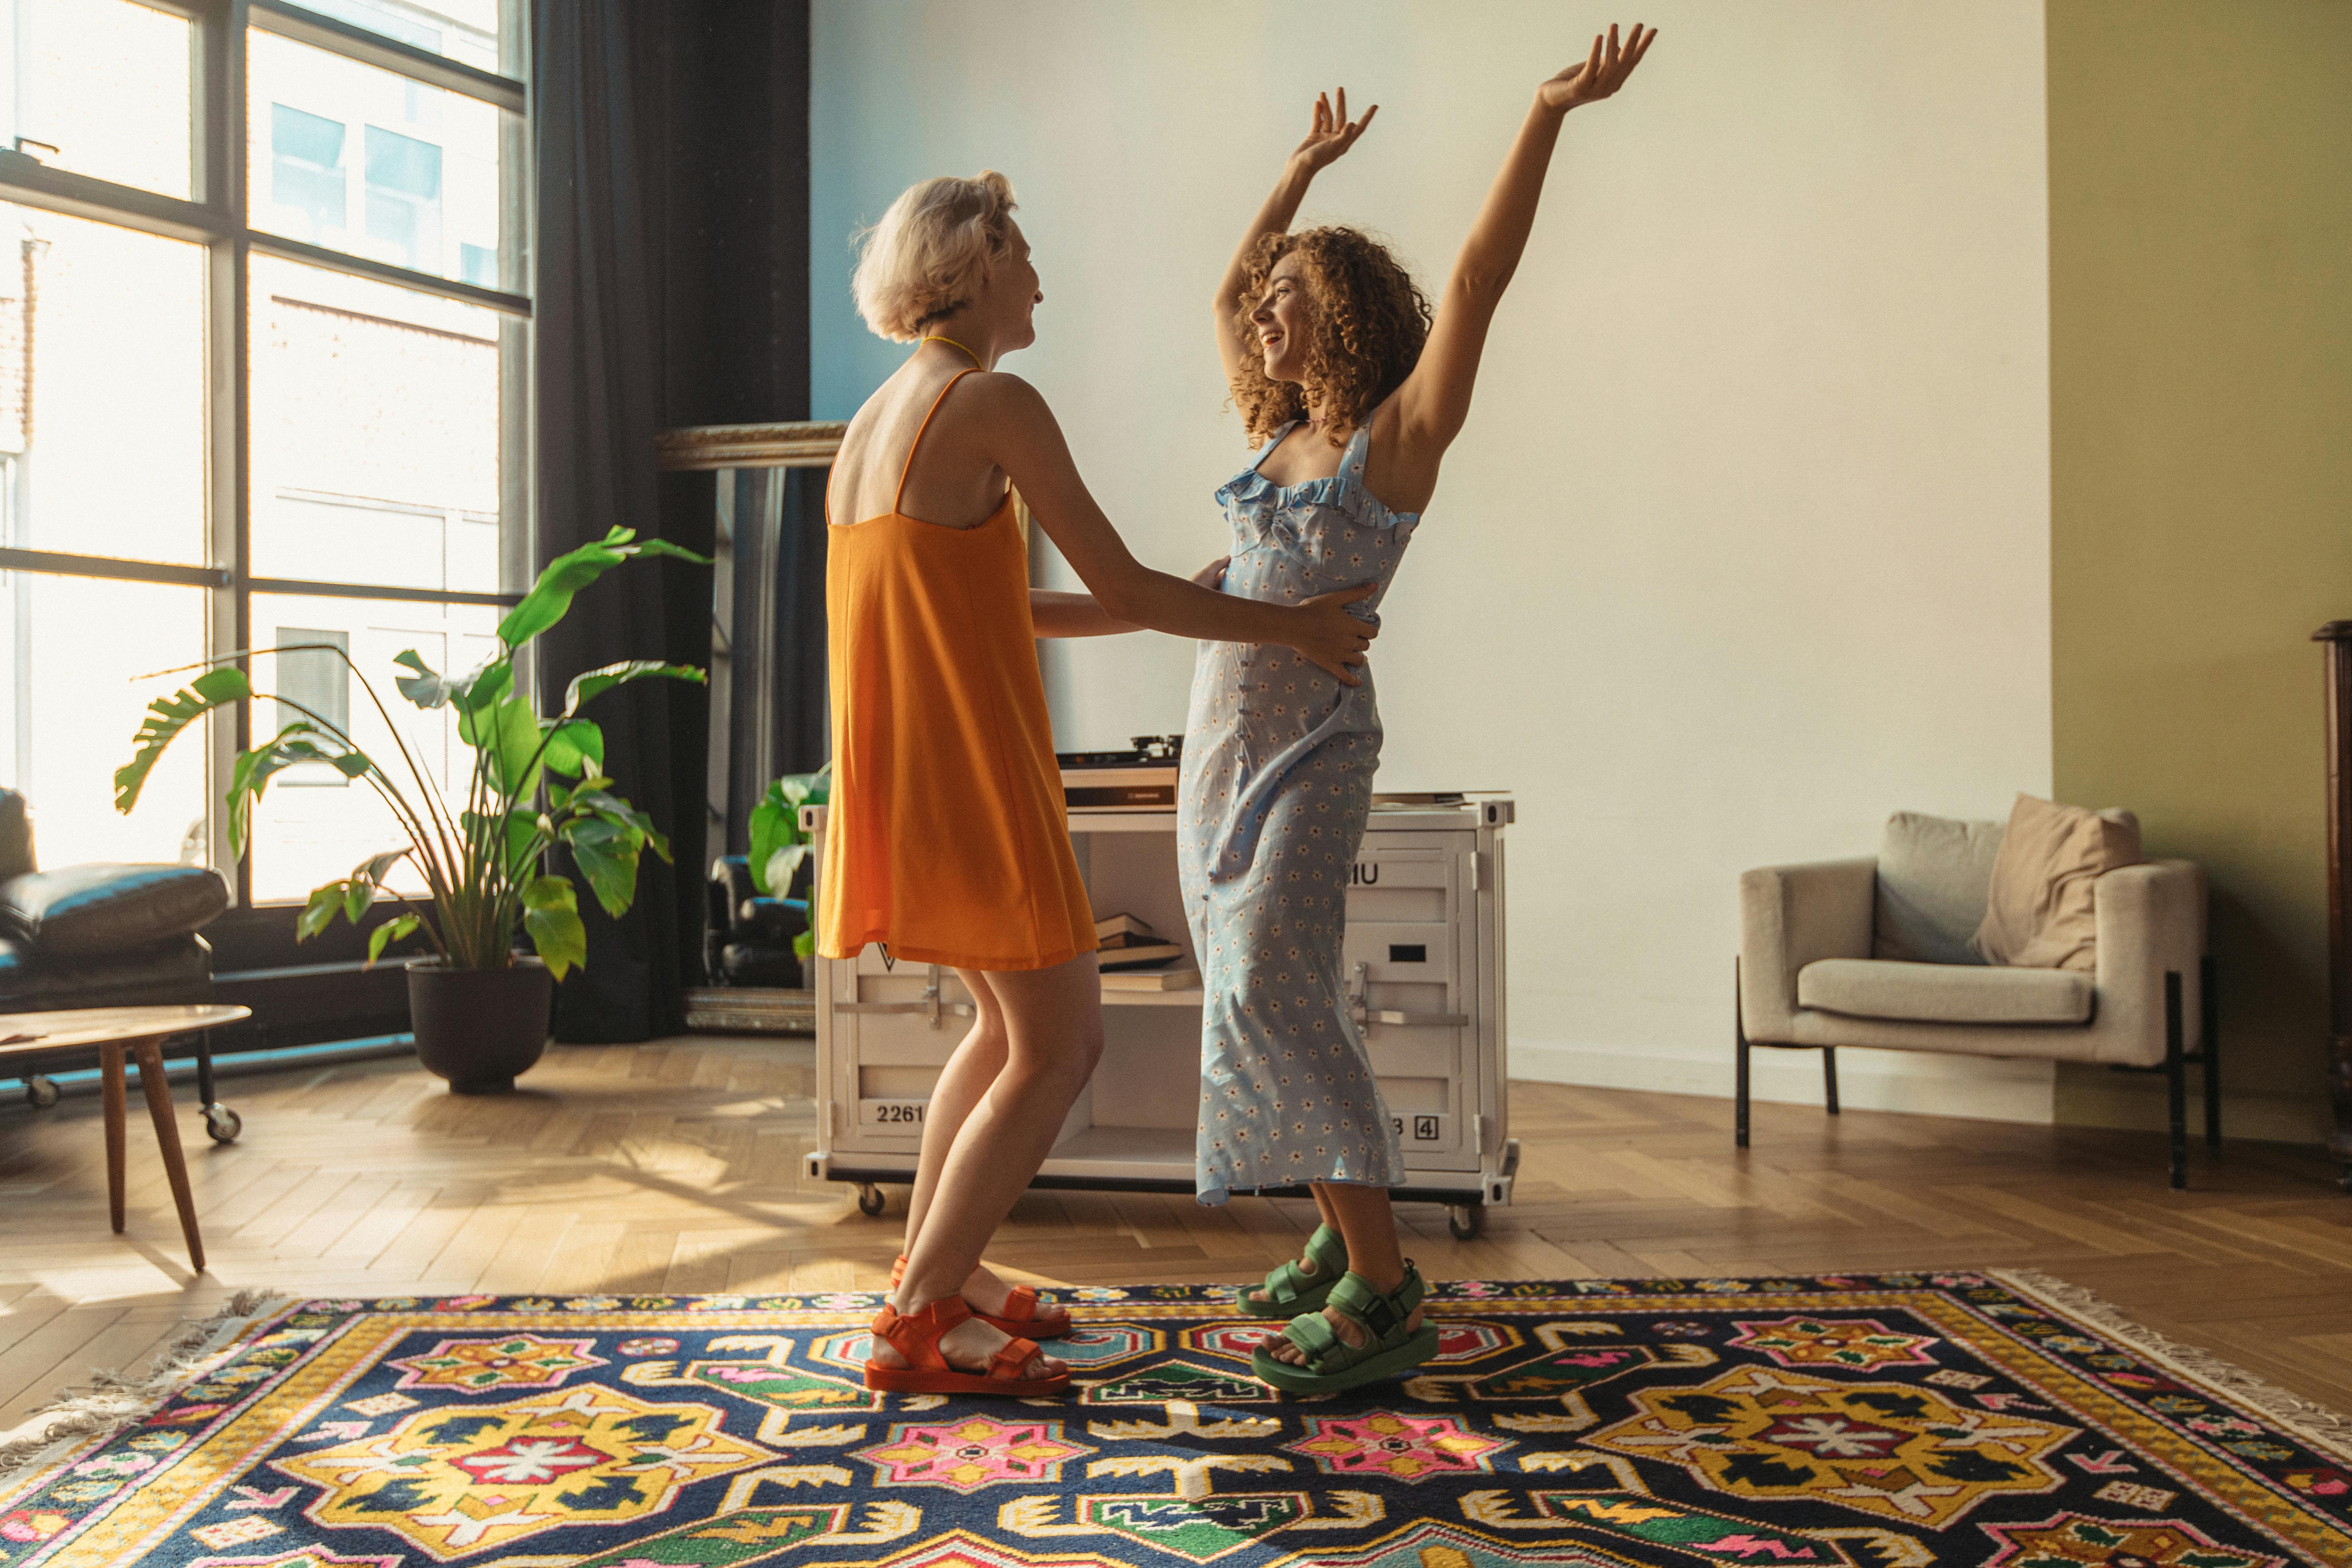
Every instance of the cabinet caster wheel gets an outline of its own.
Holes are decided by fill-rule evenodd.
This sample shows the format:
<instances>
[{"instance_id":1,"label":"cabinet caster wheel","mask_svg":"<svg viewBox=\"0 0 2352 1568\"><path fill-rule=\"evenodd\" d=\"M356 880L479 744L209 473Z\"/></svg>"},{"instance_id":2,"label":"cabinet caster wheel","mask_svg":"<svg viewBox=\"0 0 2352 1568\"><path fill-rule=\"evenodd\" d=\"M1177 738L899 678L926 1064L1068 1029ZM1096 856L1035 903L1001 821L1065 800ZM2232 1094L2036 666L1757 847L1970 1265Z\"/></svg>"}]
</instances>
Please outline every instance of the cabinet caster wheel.
<instances>
[{"instance_id":1,"label":"cabinet caster wheel","mask_svg":"<svg viewBox=\"0 0 2352 1568\"><path fill-rule=\"evenodd\" d=\"M241 1131L242 1125L240 1114L225 1105L216 1103L205 1110L205 1131L213 1142L225 1145L235 1142Z\"/></svg>"},{"instance_id":2,"label":"cabinet caster wheel","mask_svg":"<svg viewBox=\"0 0 2352 1568\"><path fill-rule=\"evenodd\" d=\"M1459 1205L1447 1206L1448 1231L1455 1239L1466 1241L1476 1237L1483 1232L1484 1225L1483 1205Z\"/></svg>"},{"instance_id":3,"label":"cabinet caster wheel","mask_svg":"<svg viewBox=\"0 0 2352 1568\"><path fill-rule=\"evenodd\" d=\"M29 1104L37 1109L47 1110L58 1104L61 1097L61 1091L54 1080L45 1076L37 1075L26 1080L25 1094Z\"/></svg>"},{"instance_id":4,"label":"cabinet caster wheel","mask_svg":"<svg viewBox=\"0 0 2352 1568\"><path fill-rule=\"evenodd\" d=\"M860 1212L868 1216L878 1216L883 1213L886 1204L885 1195L879 1187L871 1184L860 1184L858 1187L857 1206Z\"/></svg>"}]
</instances>

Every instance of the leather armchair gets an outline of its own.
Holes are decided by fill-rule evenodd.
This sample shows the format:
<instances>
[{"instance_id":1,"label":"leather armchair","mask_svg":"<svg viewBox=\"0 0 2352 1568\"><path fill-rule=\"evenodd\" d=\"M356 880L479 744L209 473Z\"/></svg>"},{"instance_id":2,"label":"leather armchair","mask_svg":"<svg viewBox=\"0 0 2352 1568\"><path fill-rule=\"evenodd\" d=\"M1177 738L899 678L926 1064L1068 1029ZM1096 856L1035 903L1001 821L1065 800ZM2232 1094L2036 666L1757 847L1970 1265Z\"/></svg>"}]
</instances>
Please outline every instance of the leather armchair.
<instances>
[{"instance_id":1,"label":"leather armchair","mask_svg":"<svg viewBox=\"0 0 2352 1568\"><path fill-rule=\"evenodd\" d=\"M22 795L0 789L0 1014L120 1006L209 1003L213 995L212 952L196 931L228 906L228 889L219 874L205 868L161 864L84 864L46 873L37 868L31 820ZM209 1041L201 1034L166 1044L166 1055L194 1056L208 1133L217 1142L232 1142L241 1126L235 1111L216 1100ZM59 1094L50 1074L97 1064L93 1049L68 1049L11 1059L24 1064L26 1093L36 1108L54 1105Z\"/></svg>"},{"instance_id":2,"label":"leather armchair","mask_svg":"<svg viewBox=\"0 0 2352 1568\"><path fill-rule=\"evenodd\" d=\"M709 921L706 931L706 965L711 984L726 986L799 988L803 983L803 965L794 950L794 939L810 925L807 900L761 896L752 881L746 856L724 856L713 862L709 885Z\"/></svg>"}]
</instances>

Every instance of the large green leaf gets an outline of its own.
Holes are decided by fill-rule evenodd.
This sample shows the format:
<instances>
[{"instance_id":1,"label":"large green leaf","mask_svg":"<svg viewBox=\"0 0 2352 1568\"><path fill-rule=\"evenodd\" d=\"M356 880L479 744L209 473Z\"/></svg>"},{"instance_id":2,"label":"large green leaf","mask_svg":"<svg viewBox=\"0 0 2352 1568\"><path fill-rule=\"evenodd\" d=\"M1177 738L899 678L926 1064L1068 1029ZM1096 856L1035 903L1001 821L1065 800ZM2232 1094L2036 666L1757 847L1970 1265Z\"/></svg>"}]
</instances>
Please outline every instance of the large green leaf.
<instances>
[{"instance_id":1,"label":"large green leaf","mask_svg":"<svg viewBox=\"0 0 2352 1568\"><path fill-rule=\"evenodd\" d=\"M750 841L748 863L756 890L765 896L781 896L779 889L769 881L766 868L779 851L798 842L796 812L777 800L772 784L769 795L751 813L748 824Z\"/></svg>"},{"instance_id":2,"label":"large green leaf","mask_svg":"<svg viewBox=\"0 0 2352 1568\"><path fill-rule=\"evenodd\" d=\"M229 813L227 827L233 854L242 858L249 831L251 806L262 797L271 777L300 763L325 762L353 777L373 766L362 754L340 749L329 752L310 737L326 738L309 720L295 720L262 746L236 754L226 800ZM356 767L347 765L356 758Z\"/></svg>"},{"instance_id":3,"label":"large green leaf","mask_svg":"<svg viewBox=\"0 0 2352 1568\"><path fill-rule=\"evenodd\" d=\"M347 889L344 909L347 917L355 926L363 918L391 867L411 851L406 848L377 854L356 868L345 885Z\"/></svg>"},{"instance_id":4,"label":"large green leaf","mask_svg":"<svg viewBox=\"0 0 2352 1568\"><path fill-rule=\"evenodd\" d=\"M345 908L346 883L339 879L312 889L297 926L297 941L304 941L323 931Z\"/></svg>"},{"instance_id":5,"label":"large green leaf","mask_svg":"<svg viewBox=\"0 0 2352 1568\"><path fill-rule=\"evenodd\" d=\"M520 876L526 867L530 857L533 840L541 830L541 816L526 806L518 806L509 810L506 817L504 836L507 851L508 874L510 878Z\"/></svg>"},{"instance_id":6,"label":"large green leaf","mask_svg":"<svg viewBox=\"0 0 2352 1568\"><path fill-rule=\"evenodd\" d=\"M390 942L403 939L416 931L422 921L415 914L403 914L394 919L381 923L370 932L367 963L371 966L381 958L383 950Z\"/></svg>"},{"instance_id":7,"label":"large green leaf","mask_svg":"<svg viewBox=\"0 0 2352 1568\"><path fill-rule=\"evenodd\" d=\"M584 927L577 911L575 889L567 878L551 875L534 879L521 887L524 925L540 957L556 979L561 980L572 966L584 963L586 955Z\"/></svg>"},{"instance_id":8,"label":"large green leaf","mask_svg":"<svg viewBox=\"0 0 2352 1568\"><path fill-rule=\"evenodd\" d=\"M635 543L635 531L614 527L604 540L571 551L551 562L524 597L499 624L496 633L506 647L516 648L554 625L565 616L575 595L622 562L639 554L672 556L707 566L710 559L657 538Z\"/></svg>"},{"instance_id":9,"label":"large green leaf","mask_svg":"<svg viewBox=\"0 0 2352 1568\"><path fill-rule=\"evenodd\" d=\"M784 897L789 889L789 875L797 871L802 857L794 857L785 869L786 880L775 881L770 868L780 852L804 842L799 825L799 808L805 804L823 804L829 792L831 762L814 773L781 776L772 782L761 804L753 809L749 821L750 843L749 864L756 889L765 896Z\"/></svg>"},{"instance_id":10,"label":"large green leaf","mask_svg":"<svg viewBox=\"0 0 2352 1568\"><path fill-rule=\"evenodd\" d=\"M790 897L793 879L813 850L813 846L805 842L782 847L773 853L764 868L765 890L772 897Z\"/></svg>"},{"instance_id":11,"label":"large green leaf","mask_svg":"<svg viewBox=\"0 0 2352 1568\"><path fill-rule=\"evenodd\" d=\"M151 701L133 740L135 757L114 773L115 805L119 813L129 814L136 805L149 774L167 746L197 718L215 708L251 696L251 685L244 671L231 665L206 672L173 695Z\"/></svg>"},{"instance_id":12,"label":"large green leaf","mask_svg":"<svg viewBox=\"0 0 2352 1568\"><path fill-rule=\"evenodd\" d=\"M590 789L583 786L573 793L571 801L573 810L591 813L618 826L625 826L635 830L656 854L665 860L672 858L668 841L655 826L649 815L605 789Z\"/></svg>"},{"instance_id":13,"label":"large green leaf","mask_svg":"<svg viewBox=\"0 0 2352 1568\"><path fill-rule=\"evenodd\" d=\"M583 705L614 687L649 678L675 679L701 683L707 680L706 673L698 667L677 665L656 660L627 660L578 675L568 686L563 711L565 718L576 713Z\"/></svg>"},{"instance_id":14,"label":"large green leaf","mask_svg":"<svg viewBox=\"0 0 2352 1568\"><path fill-rule=\"evenodd\" d=\"M443 706L453 700L462 686L461 682L436 672L426 666L416 649L407 649L395 656L393 663L416 672L411 676L394 678L394 685L401 694L419 708L429 710Z\"/></svg>"},{"instance_id":15,"label":"large green leaf","mask_svg":"<svg viewBox=\"0 0 2352 1568\"><path fill-rule=\"evenodd\" d=\"M541 733L539 721L527 700L519 697L501 703L494 711L495 731L488 748L492 775L502 794L512 799L530 795L536 784L538 767L535 759L540 750Z\"/></svg>"},{"instance_id":16,"label":"large green leaf","mask_svg":"<svg viewBox=\"0 0 2352 1568\"><path fill-rule=\"evenodd\" d=\"M593 773L601 771L604 754L604 736L598 725L584 720L541 721L550 733L543 762L548 770L569 778L581 774L584 770Z\"/></svg>"},{"instance_id":17,"label":"large green leaf","mask_svg":"<svg viewBox=\"0 0 2352 1568\"><path fill-rule=\"evenodd\" d=\"M469 744L478 745L476 720L489 714L513 692L514 672L511 660L502 656L478 667L457 689L452 699L460 714L460 737Z\"/></svg>"},{"instance_id":18,"label":"large green leaf","mask_svg":"<svg viewBox=\"0 0 2352 1568\"><path fill-rule=\"evenodd\" d=\"M607 914L616 919L627 910L635 897L638 864L646 840L635 827L615 823L599 816L575 817L562 825L561 834L598 901Z\"/></svg>"}]
</instances>

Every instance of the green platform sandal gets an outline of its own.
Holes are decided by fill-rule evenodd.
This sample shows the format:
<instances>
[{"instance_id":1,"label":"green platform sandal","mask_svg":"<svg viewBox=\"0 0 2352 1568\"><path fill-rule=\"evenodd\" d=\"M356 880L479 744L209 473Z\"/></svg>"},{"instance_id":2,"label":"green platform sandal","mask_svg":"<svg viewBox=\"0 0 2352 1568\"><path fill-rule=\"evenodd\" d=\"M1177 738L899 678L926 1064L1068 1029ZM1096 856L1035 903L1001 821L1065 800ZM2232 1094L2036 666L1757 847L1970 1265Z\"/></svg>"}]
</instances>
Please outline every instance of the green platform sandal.
<instances>
[{"instance_id":1,"label":"green platform sandal","mask_svg":"<svg viewBox=\"0 0 2352 1568\"><path fill-rule=\"evenodd\" d=\"M1385 1296L1351 1270L1332 1288L1327 1303L1368 1331L1369 1340L1361 1347L1347 1343L1319 1310L1297 1317L1283 1329L1283 1335L1307 1353L1306 1364L1294 1366L1276 1360L1263 1344L1253 1352L1253 1371L1259 1379L1285 1392L1310 1394L1332 1394L1402 1374L1429 1361L1439 1350L1440 1331L1426 1321L1418 1331L1405 1327L1427 1292L1414 1264L1408 1260L1402 1283Z\"/></svg>"},{"instance_id":2,"label":"green platform sandal","mask_svg":"<svg viewBox=\"0 0 2352 1568\"><path fill-rule=\"evenodd\" d=\"M1266 1274L1263 1286L1267 1299L1255 1300L1246 1287L1237 1292L1239 1307L1253 1317L1287 1320L1304 1313L1319 1312L1348 1268L1347 1251L1341 1233L1328 1225L1319 1225L1306 1245L1303 1255L1318 1266L1312 1275L1302 1271L1296 1261L1286 1262Z\"/></svg>"}]
</instances>

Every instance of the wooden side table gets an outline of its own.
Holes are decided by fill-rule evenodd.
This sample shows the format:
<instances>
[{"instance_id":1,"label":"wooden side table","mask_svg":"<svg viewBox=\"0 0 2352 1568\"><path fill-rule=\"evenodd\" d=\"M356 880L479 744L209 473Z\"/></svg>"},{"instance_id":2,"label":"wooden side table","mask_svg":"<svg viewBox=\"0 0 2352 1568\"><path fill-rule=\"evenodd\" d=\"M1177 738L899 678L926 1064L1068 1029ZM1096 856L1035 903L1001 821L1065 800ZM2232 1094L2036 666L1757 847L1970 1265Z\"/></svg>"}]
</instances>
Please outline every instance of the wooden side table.
<instances>
[{"instance_id":1,"label":"wooden side table","mask_svg":"<svg viewBox=\"0 0 2352 1568\"><path fill-rule=\"evenodd\" d=\"M0 1058L75 1047L96 1046L100 1051L110 1222L114 1233L124 1231L127 1141L124 1062L126 1050L135 1059L193 1268L203 1273L205 1260L161 1049L163 1039L229 1024L251 1016L249 1007L225 1005L154 1005L0 1015Z\"/></svg>"}]
</instances>

